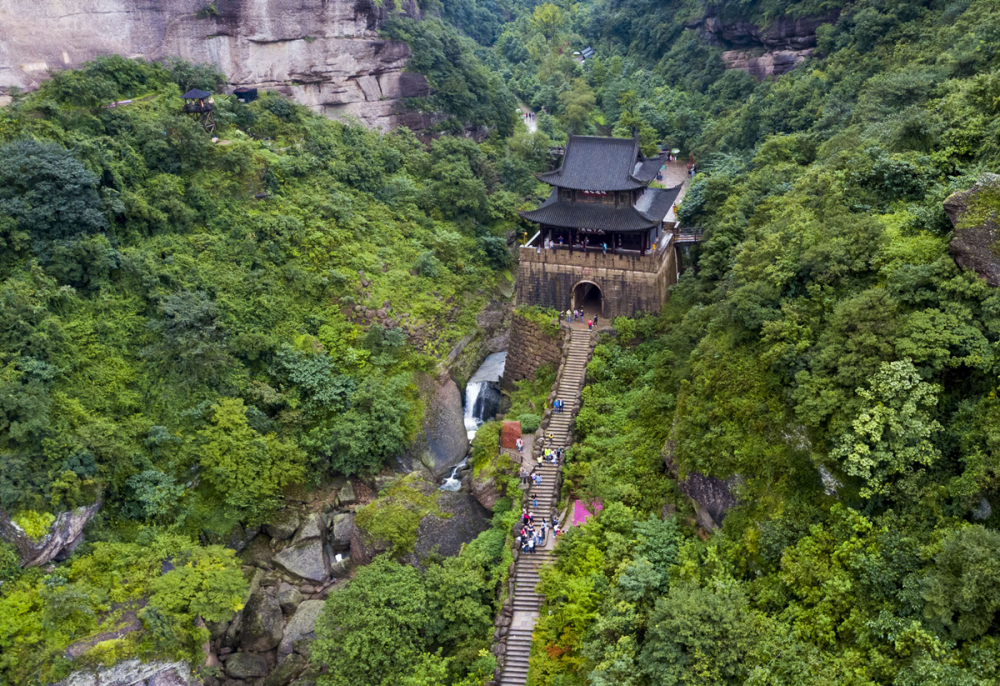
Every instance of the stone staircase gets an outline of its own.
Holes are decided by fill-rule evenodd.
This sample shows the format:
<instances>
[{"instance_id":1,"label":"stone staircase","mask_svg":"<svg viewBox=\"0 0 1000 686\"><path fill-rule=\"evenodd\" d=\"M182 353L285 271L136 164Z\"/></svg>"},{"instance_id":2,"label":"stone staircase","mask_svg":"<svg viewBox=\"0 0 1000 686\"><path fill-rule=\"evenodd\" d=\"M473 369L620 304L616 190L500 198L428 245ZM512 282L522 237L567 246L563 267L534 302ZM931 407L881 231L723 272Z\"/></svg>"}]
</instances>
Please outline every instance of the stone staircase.
<instances>
[{"instance_id":1,"label":"stone staircase","mask_svg":"<svg viewBox=\"0 0 1000 686\"><path fill-rule=\"evenodd\" d=\"M553 560L554 537L550 528L544 547L533 554L520 554L516 563L513 608L514 614L506 640L505 662L498 686L524 686L527 678L533 630L543 598L536 591L540 568ZM571 442L571 424L580 404L580 394L588 360L591 335L587 329L573 327L569 347L563 366L556 397L564 402L563 412L551 415L541 443L542 448L568 447ZM528 507L534 516L537 528L543 520L551 523L558 501L559 467L545 462L538 464L536 460L532 473L541 474L542 482L537 488L532 482L529 492ZM538 507L530 505L537 498Z\"/></svg>"}]
</instances>

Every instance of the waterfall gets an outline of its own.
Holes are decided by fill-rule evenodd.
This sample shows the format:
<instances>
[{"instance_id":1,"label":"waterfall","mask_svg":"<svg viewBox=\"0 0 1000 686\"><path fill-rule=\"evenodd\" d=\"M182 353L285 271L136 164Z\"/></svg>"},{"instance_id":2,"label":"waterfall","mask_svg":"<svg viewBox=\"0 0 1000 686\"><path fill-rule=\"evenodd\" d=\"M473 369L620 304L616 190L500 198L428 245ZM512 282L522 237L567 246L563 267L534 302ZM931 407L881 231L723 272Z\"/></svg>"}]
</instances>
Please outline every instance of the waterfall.
<instances>
[{"instance_id":1,"label":"waterfall","mask_svg":"<svg viewBox=\"0 0 1000 686\"><path fill-rule=\"evenodd\" d=\"M506 357L506 351L489 355L467 384L465 398L464 423L469 439L472 440L478 428L484 421L493 417L499 409L500 401L499 381L503 374Z\"/></svg>"},{"instance_id":2,"label":"waterfall","mask_svg":"<svg viewBox=\"0 0 1000 686\"><path fill-rule=\"evenodd\" d=\"M459 491L461 488L461 480L459 476L460 472L468 466L468 458L467 458L453 468L440 487L440 490L449 491Z\"/></svg>"},{"instance_id":3,"label":"waterfall","mask_svg":"<svg viewBox=\"0 0 1000 686\"><path fill-rule=\"evenodd\" d=\"M482 415L483 403L482 394L483 388L488 384L485 382L468 382L466 389L466 401L464 415L464 424L470 441L474 437L479 426L483 423Z\"/></svg>"}]
</instances>

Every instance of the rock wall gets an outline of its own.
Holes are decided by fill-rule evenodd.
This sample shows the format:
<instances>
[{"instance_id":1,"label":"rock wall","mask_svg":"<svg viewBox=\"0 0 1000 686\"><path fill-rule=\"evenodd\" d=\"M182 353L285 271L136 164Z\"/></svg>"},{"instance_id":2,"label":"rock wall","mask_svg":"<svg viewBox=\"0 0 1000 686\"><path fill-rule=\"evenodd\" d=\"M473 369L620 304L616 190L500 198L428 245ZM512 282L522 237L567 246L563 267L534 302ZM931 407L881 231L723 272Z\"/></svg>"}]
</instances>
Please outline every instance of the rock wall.
<instances>
[{"instance_id":1,"label":"rock wall","mask_svg":"<svg viewBox=\"0 0 1000 686\"><path fill-rule=\"evenodd\" d=\"M563 356L563 340L561 334L553 337L545 333L538 324L518 314L516 310L512 314L509 347L505 367L503 381L503 386L510 389L515 381L533 377L537 368L547 363L559 366Z\"/></svg>"},{"instance_id":2,"label":"rock wall","mask_svg":"<svg viewBox=\"0 0 1000 686\"><path fill-rule=\"evenodd\" d=\"M994 212L975 211L981 193L993 200L992 205L996 206L996 200L1000 195L1000 175L987 173L983 175L971 189L952 194L944 201L943 205L955 229L954 237L949 246L951 254L959 267L971 270L993 287L1000 286L1000 258L997 253L1000 242L1000 229ZM976 212L969 217L970 209Z\"/></svg>"},{"instance_id":3,"label":"rock wall","mask_svg":"<svg viewBox=\"0 0 1000 686\"><path fill-rule=\"evenodd\" d=\"M703 17L687 24L688 28L699 30L704 40L713 45L729 48L722 56L727 68L746 71L759 80L784 74L811 55L817 43L816 30L822 25L835 22L840 14L835 10L819 16L796 18L782 17L763 27L747 21L727 21L719 17L714 6L709 5Z\"/></svg>"},{"instance_id":4,"label":"rock wall","mask_svg":"<svg viewBox=\"0 0 1000 686\"><path fill-rule=\"evenodd\" d=\"M232 84L277 90L330 117L356 117L369 126L386 130L402 124L418 130L431 122L427 115L404 111L402 99L429 94L429 87L423 76L403 71L411 52L405 44L378 39L377 32L386 15L386 5L379 7L371 0L218 0L211 5L210 0L50 0L40 3L27 0L0 0L0 94L14 85L23 90L34 89L53 70L78 67L104 53L156 59L175 55L193 62L214 62ZM403 9L413 17L419 13L413 0L408 0ZM205 11L210 5L215 13Z\"/></svg>"}]
</instances>

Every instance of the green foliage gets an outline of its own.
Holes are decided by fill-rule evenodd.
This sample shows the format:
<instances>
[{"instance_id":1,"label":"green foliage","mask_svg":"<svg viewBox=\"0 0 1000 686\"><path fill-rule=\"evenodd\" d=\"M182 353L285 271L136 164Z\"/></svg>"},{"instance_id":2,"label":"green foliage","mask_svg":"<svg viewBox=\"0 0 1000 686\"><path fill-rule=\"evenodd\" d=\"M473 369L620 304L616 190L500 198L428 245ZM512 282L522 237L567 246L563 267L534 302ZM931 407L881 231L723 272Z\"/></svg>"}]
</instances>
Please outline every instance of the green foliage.
<instances>
[{"instance_id":1,"label":"green foliage","mask_svg":"<svg viewBox=\"0 0 1000 686\"><path fill-rule=\"evenodd\" d=\"M200 547L187 537L145 532L136 543L92 543L90 553L75 556L70 566L48 574L28 573L6 581L0 591L0 680L4 683L43 684L65 675L61 656L69 645L119 628L125 610L136 610L135 601L149 597L149 604L140 612L145 630L118 643L103 644L85 659L109 664L134 655L192 659L207 638L207 630L195 628L195 617L227 619L239 608L248 585L232 552L217 546ZM175 569L163 573L164 560L170 560Z\"/></svg>"},{"instance_id":2,"label":"green foliage","mask_svg":"<svg viewBox=\"0 0 1000 686\"><path fill-rule=\"evenodd\" d=\"M418 487L423 484L415 473L397 480L380 493L379 498L358 510L355 522L378 546L390 549L394 557L400 557L412 552L417 539L417 530L422 519L430 515L441 517L445 516L439 510L437 504L438 492L434 491L429 495L425 495Z\"/></svg>"},{"instance_id":3,"label":"green foliage","mask_svg":"<svg viewBox=\"0 0 1000 686\"><path fill-rule=\"evenodd\" d=\"M237 511L241 520L260 523L280 505L279 492L286 485L300 481L304 474L303 463L306 455L293 444L279 440L274 434L261 435L248 425L245 403L240 399L224 398L211 407L212 417L211 424L199 432L202 443L200 447L200 463L207 485L215 492L217 500Z\"/></svg>"},{"instance_id":4,"label":"green foliage","mask_svg":"<svg viewBox=\"0 0 1000 686\"><path fill-rule=\"evenodd\" d=\"M17 513L12 517L12 521L20 527L29 538L34 541L39 541L45 537L50 531L50 527L55 520L55 516L47 512L38 512L30 510L25 510Z\"/></svg>"},{"instance_id":5,"label":"green foliage","mask_svg":"<svg viewBox=\"0 0 1000 686\"><path fill-rule=\"evenodd\" d=\"M473 42L457 33L452 26L432 18L416 21L404 16L393 14L382 27L381 35L407 43L413 54L407 65L409 69L425 75L433 89L433 93L417 106L427 110L445 112L456 117L459 126L467 124L495 128L504 138L513 132L516 101L499 76L482 63L476 55Z\"/></svg>"},{"instance_id":6,"label":"green foliage","mask_svg":"<svg viewBox=\"0 0 1000 686\"><path fill-rule=\"evenodd\" d=\"M551 308L546 308L535 305L522 305L515 310L515 314L532 322L540 328L542 332L551 337L556 337L560 336L559 323L559 312Z\"/></svg>"},{"instance_id":7,"label":"green foliage","mask_svg":"<svg viewBox=\"0 0 1000 686\"><path fill-rule=\"evenodd\" d=\"M394 678L410 671L427 646L426 639L428 620L426 588L420 573L413 567L398 564L388 556L380 556L371 565L361 568L347 588L331 595L316 623L317 639L311 648L310 658L314 663L326 665L329 671L320 678L319 683L330 686L373 686L392 683Z\"/></svg>"},{"instance_id":8,"label":"green foliage","mask_svg":"<svg viewBox=\"0 0 1000 686\"><path fill-rule=\"evenodd\" d=\"M98 177L84 166L71 152L54 143L44 143L34 140L22 140L0 146L0 211L6 216L0 237L7 250L19 251L25 249L29 243L59 239L70 239L105 229L108 224L105 214L105 206L98 193Z\"/></svg>"},{"instance_id":9,"label":"green foliage","mask_svg":"<svg viewBox=\"0 0 1000 686\"><path fill-rule=\"evenodd\" d=\"M534 433L539 427L541 423L541 417L536 414L526 414L517 415L516 421L520 422L522 433L527 434Z\"/></svg>"}]
</instances>

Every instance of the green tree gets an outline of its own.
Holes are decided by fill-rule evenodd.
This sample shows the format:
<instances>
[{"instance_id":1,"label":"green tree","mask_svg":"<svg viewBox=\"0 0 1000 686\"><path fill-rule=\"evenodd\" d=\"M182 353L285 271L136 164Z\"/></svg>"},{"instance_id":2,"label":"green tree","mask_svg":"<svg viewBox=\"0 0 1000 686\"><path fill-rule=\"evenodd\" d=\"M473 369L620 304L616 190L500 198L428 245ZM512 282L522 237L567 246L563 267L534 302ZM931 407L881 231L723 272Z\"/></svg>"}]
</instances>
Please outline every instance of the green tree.
<instances>
[{"instance_id":1,"label":"green tree","mask_svg":"<svg viewBox=\"0 0 1000 686\"><path fill-rule=\"evenodd\" d=\"M589 132L590 124L589 119L593 111L596 101L594 93L585 79L577 78L572 81L571 88L560 93L559 100L567 127L575 134L581 135Z\"/></svg>"},{"instance_id":2,"label":"green tree","mask_svg":"<svg viewBox=\"0 0 1000 686\"><path fill-rule=\"evenodd\" d=\"M733 583L718 583L714 588L705 588L689 583L674 584L666 596L658 600L649 620L647 635L638 663L650 682L665 686L742 684L747 675L746 658L753 646L752 630L747 617L747 603L744 595Z\"/></svg>"},{"instance_id":3,"label":"green tree","mask_svg":"<svg viewBox=\"0 0 1000 686\"><path fill-rule=\"evenodd\" d=\"M936 394L941 388L923 381L909 359L883 364L867 388L858 388L856 392L863 400L862 406L852 421L852 429L844 433L831 453L832 457L840 460L846 473L861 478L864 482L860 493L866 498L885 491L893 477L911 472L915 467L931 465L940 455L929 438L942 427L931 415L931 408L937 404Z\"/></svg>"},{"instance_id":4,"label":"green tree","mask_svg":"<svg viewBox=\"0 0 1000 686\"><path fill-rule=\"evenodd\" d=\"M390 460L403 453L416 426L411 415L415 404L408 399L411 383L408 376L397 376L386 379L367 377L351 397L350 409L338 416L334 424L330 465L333 469L348 475L365 472L375 472Z\"/></svg>"},{"instance_id":5,"label":"green tree","mask_svg":"<svg viewBox=\"0 0 1000 686\"><path fill-rule=\"evenodd\" d=\"M68 238L104 230L107 225L103 203L98 193L99 179L69 151L54 143L44 143L34 140L22 140L0 146L0 213L7 220L0 223L0 237L9 249L23 247L27 238L39 241Z\"/></svg>"},{"instance_id":6,"label":"green tree","mask_svg":"<svg viewBox=\"0 0 1000 686\"><path fill-rule=\"evenodd\" d=\"M388 556L378 556L370 565L361 568L347 588L330 595L316 623L316 640L310 650L310 660L316 666L327 670L318 680L321 686L390 686L414 671L423 654L429 649L426 632L429 619L424 582L419 572L411 566L399 564Z\"/></svg>"},{"instance_id":7,"label":"green tree","mask_svg":"<svg viewBox=\"0 0 1000 686\"><path fill-rule=\"evenodd\" d=\"M931 567L921 584L921 594L926 603L924 615L942 628L951 638L961 641L973 639L983 635L993 627L1000 607L1000 533L987 529L980 525L961 527L950 533L943 541Z\"/></svg>"},{"instance_id":8,"label":"green tree","mask_svg":"<svg viewBox=\"0 0 1000 686\"><path fill-rule=\"evenodd\" d=\"M223 398L211 407L211 424L200 432L199 458L204 479L219 502L225 503L242 519L253 522L261 522L280 505L280 491L286 485L301 480L304 475L303 466L305 455L293 442L280 440L273 434L262 435L248 425L245 405L242 399Z\"/></svg>"}]
</instances>

